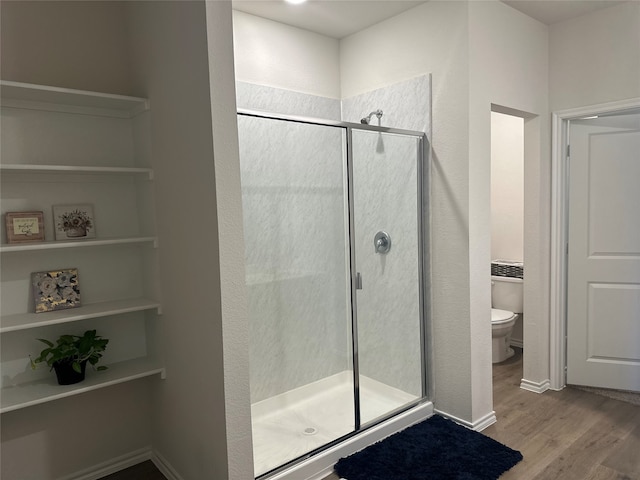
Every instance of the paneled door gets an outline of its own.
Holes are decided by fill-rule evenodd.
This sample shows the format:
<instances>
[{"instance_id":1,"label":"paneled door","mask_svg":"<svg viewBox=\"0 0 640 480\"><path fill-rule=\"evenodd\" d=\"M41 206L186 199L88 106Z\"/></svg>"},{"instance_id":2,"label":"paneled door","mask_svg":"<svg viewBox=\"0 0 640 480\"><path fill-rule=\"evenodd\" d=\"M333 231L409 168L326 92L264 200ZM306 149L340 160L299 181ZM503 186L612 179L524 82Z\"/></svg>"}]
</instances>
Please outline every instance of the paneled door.
<instances>
[{"instance_id":1,"label":"paneled door","mask_svg":"<svg viewBox=\"0 0 640 480\"><path fill-rule=\"evenodd\" d=\"M634 391L640 391L640 113L622 113L617 115L570 121L569 200L567 313L567 384L573 384Z\"/></svg>"}]
</instances>

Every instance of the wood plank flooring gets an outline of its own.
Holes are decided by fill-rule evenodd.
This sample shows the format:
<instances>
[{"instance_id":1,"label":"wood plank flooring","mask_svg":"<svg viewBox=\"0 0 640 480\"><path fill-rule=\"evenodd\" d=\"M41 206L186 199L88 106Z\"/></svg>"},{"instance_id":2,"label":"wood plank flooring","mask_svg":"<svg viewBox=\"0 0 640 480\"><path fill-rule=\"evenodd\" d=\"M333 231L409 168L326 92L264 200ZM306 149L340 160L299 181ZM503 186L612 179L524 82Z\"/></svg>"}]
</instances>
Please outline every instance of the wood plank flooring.
<instances>
[{"instance_id":1,"label":"wood plank flooring","mask_svg":"<svg viewBox=\"0 0 640 480\"><path fill-rule=\"evenodd\" d=\"M522 372L522 352L518 350L516 356L506 362L493 367L494 408L498 419L497 423L481 432L521 452L525 459L501 476L501 480L640 480L640 406L605 397L569 387L559 392L548 391L543 394L536 394L519 388ZM104 480L166 480L150 461L104 478ZM338 480L339 476L332 474L323 480Z\"/></svg>"},{"instance_id":2,"label":"wood plank flooring","mask_svg":"<svg viewBox=\"0 0 640 480\"><path fill-rule=\"evenodd\" d=\"M502 476L502 480L640 480L640 406L569 387L559 392L548 391L543 394L535 394L518 388L522 374L522 358L520 350L517 357L494 367L494 407L499 421L482 432L487 435L521 452L525 459Z\"/></svg>"},{"instance_id":3,"label":"wood plank flooring","mask_svg":"<svg viewBox=\"0 0 640 480\"><path fill-rule=\"evenodd\" d=\"M494 408L499 422L485 429L482 433L521 452L524 457L523 461L501 476L500 480L640 480L640 406L598 395L569 387L559 392L548 391L543 394L532 393L519 388L522 375L522 352L519 348L515 357L493 367ZM332 474L323 480L338 480L339 476Z\"/></svg>"}]
</instances>

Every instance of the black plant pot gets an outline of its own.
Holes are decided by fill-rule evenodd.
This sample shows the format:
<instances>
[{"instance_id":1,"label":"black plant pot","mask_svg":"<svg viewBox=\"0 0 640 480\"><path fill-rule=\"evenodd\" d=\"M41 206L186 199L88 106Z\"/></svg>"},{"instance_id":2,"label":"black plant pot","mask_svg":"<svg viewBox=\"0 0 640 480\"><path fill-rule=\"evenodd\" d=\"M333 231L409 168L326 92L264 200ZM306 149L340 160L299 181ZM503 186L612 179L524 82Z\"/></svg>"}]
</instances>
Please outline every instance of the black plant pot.
<instances>
[{"instance_id":1,"label":"black plant pot","mask_svg":"<svg viewBox=\"0 0 640 480\"><path fill-rule=\"evenodd\" d=\"M79 373L73 369L71 362L55 362L53 366L55 370L58 382L58 384L63 385L69 385L79 383L85 379L85 375L86 365L87 361L85 360L80 364L81 368L81 372Z\"/></svg>"}]
</instances>

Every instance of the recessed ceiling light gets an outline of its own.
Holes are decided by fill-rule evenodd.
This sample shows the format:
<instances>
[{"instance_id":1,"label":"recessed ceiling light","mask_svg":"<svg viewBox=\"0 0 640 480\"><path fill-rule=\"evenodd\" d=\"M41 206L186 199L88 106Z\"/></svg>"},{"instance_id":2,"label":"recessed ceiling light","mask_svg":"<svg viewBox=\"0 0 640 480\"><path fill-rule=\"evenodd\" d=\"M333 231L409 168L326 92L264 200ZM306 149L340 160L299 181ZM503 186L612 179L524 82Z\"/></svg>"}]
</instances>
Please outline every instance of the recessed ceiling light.
<instances>
[{"instance_id":1,"label":"recessed ceiling light","mask_svg":"<svg viewBox=\"0 0 640 480\"><path fill-rule=\"evenodd\" d=\"M295 5L304 3L308 0L284 0L288 3L291 4L295 4Z\"/></svg>"}]
</instances>

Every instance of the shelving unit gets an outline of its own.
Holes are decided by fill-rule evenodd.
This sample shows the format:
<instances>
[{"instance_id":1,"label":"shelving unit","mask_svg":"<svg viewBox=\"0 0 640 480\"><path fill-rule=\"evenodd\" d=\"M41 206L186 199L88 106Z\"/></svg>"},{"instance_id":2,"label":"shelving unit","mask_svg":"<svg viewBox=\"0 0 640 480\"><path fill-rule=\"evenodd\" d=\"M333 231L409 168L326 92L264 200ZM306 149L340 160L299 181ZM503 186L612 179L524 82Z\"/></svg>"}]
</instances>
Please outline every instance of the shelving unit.
<instances>
[{"instance_id":1,"label":"shelving unit","mask_svg":"<svg viewBox=\"0 0 640 480\"><path fill-rule=\"evenodd\" d=\"M151 243L155 247L157 247L157 237L127 237L125 238L106 238L86 240L47 242L24 244L8 245L6 244L0 245L0 253L4 253L24 251L47 250L55 249L82 248L98 246Z\"/></svg>"},{"instance_id":2,"label":"shelving unit","mask_svg":"<svg viewBox=\"0 0 640 480\"><path fill-rule=\"evenodd\" d=\"M160 304L153 300L145 298L132 298L134 299L117 300L86 305L72 309L49 312L45 315L32 313L23 313L3 316L0 328L0 333L4 333L14 331L35 328L50 325L66 323L89 319L93 319L126 313L149 310L155 310L160 314Z\"/></svg>"},{"instance_id":3,"label":"shelving unit","mask_svg":"<svg viewBox=\"0 0 640 480\"><path fill-rule=\"evenodd\" d=\"M2 116L2 151L0 168L2 212L44 211L45 241L37 243L7 244L3 221L0 249L2 256L2 293L0 317L2 383L0 412L7 412L152 375L165 376L158 345L157 318L162 312L159 297L157 256L158 240L155 234L152 161L148 145L149 102L142 98L4 81L0 81ZM54 375L44 369L33 372L28 370L29 355L39 353L37 338L57 338L61 331L75 335L85 329L95 329L111 341L102 363L110 368L104 372L88 371L86 381L70 386L57 385ZM79 271L82 307L35 314L30 293L30 276L32 272L72 267ZM94 207L96 238L84 240L54 240L52 205L90 204Z\"/></svg>"},{"instance_id":4,"label":"shelving unit","mask_svg":"<svg viewBox=\"0 0 640 480\"><path fill-rule=\"evenodd\" d=\"M128 175L143 174L148 176L150 181L154 178L152 169L148 168L118 167L94 166L51 165L36 165L4 164L0 166L0 172L5 173L16 172L37 173L72 173L80 174L84 173L89 174L119 174Z\"/></svg>"},{"instance_id":5,"label":"shelving unit","mask_svg":"<svg viewBox=\"0 0 640 480\"><path fill-rule=\"evenodd\" d=\"M2 405L0 409L0 413L3 413L47 402L130 381L154 375L159 375L164 378L165 373L163 368L158 366L156 362L145 358L111 364L108 370L100 372L93 372L88 369L86 379L79 384L63 386L57 384L55 378L25 383L15 386L3 387L2 392Z\"/></svg>"}]
</instances>

